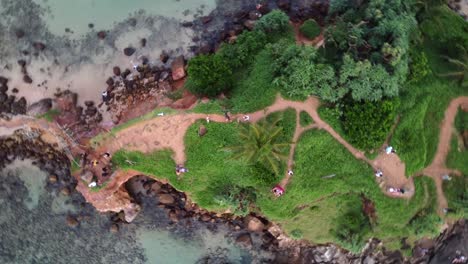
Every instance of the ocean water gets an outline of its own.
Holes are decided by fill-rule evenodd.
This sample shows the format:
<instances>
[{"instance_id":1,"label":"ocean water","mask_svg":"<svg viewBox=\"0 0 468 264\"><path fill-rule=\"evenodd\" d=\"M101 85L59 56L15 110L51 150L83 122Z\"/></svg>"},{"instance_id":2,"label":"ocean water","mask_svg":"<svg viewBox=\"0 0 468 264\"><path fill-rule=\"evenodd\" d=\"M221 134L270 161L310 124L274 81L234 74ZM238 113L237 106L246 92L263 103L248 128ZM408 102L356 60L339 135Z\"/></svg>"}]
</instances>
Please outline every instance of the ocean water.
<instances>
[{"instance_id":1,"label":"ocean water","mask_svg":"<svg viewBox=\"0 0 468 264\"><path fill-rule=\"evenodd\" d=\"M87 100L99 100L101 92L106 88L105 80L112 75L112 68L116 66L132 69L133 64L138 64L140 56L147 56L153 64L160 65L159 56L163 50L174 56L179 55L192 56L189 47L195 44L192 39L200 33L181 26L181 22L190 21L197 17L209 14L217 5L215 0L81 0L0 0L0 71L0 75L9 78L9 87L19 89L18 97L24 96L30 104L44 97L50 97L59 90L69 89L79 93L79 102L82 103ZM34 83L28 84L23 81L23 75L17 61L21 59L27 61L27 71ZM123 49L130 46L136 48L135 54L129 57L123 55ZM33 42L43 42L47 49L39 52L33 48ZM106 39L100 40L96 34L102 30L106 32ZM21 29L26 35L19 40L14 33ZM147 47L142 47L140 42L143 38L147 39ZM170 60L165 66L170 67ZM91 29L88 24L94 25Z\"/></svg>"},{"instance_id":2,"label":"ocean water","mask_svg":"<svg viewBox=\"0 0 468 264\"><path fill-rule=\"evenodd\" d=\"M145 200L142 204L142 211L131 224L120 224L120 230L116 233L111 233L109 215L96 212L92 206L84 202L80 194L75 192L68 196L52 191L46 187L47 174L37 168L29 160L21 161L17 160L0 172L0 264L35 263L138 263L163 264L206 263L202 260L210 259L212 263L252 263L252 257L248 252L235 245L229 237L227 230L220 226L213 231L201 222L193 221L190 228L183 225L170 225L166 212L158 207L154 199ZM66 218L69 214L81 218L79 225L75 227L66 226Z\"/></svg>"}]
</instances>

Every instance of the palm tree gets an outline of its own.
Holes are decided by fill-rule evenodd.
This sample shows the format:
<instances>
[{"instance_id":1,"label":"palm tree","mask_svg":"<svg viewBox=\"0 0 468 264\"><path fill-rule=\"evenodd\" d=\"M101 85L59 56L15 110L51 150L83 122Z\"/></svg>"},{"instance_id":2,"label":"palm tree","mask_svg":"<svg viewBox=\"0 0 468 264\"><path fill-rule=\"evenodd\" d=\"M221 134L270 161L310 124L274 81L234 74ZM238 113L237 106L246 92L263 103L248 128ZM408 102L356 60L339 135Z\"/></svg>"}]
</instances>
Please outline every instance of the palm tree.
<instances>
[{"instance_id":1,"label":"palm tree","mask_svg":"<svg viewBox=\"0 0 468 264\"><path fill-rule=\"evenodd\" d=\"M462 87L468 87L468 53L464 47L463 46L459 46L459 47L461 51L460 57L457 59L451 58L447 56L441 56L444 58L450 63L455 66L457 70L449 72L443 74L439 74L440 76L449 77L453 77L457 79Z\"/></svg>"},{"instance_id":2,"label":"palm tree","mask_svg":"<svg viewBox=\"0 0 468 264\"><path fill-rule=\"evenodd\" d=\"M283 128L277 125L280 120L279 118L272 122L262 121L262 122L245 125L240 126L239 136L241 140L240 144L238 145L227 147L226 150L233 152L233 159L244 159L251 165L259 164L274 173L279 174L280 165L282 161L286 161L288 157L284 154L290 143L280 142Z\"/></svg>"}]
</instances>

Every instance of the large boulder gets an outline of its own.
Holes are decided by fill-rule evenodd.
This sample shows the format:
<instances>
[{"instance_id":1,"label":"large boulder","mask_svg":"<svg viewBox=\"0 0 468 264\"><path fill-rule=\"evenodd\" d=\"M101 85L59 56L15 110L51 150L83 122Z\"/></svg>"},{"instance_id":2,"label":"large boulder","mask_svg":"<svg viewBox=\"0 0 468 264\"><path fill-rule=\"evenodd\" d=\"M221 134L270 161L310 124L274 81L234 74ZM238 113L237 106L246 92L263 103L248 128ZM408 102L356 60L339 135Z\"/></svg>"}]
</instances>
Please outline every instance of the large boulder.
<instances>
[{"instance_id":1,"label":"large boulder","mask_svg":"<svg viewBox=\"0 0 468 264\"><path fill-rule=\"evenodd\" d=\"M160 194L159 197L159 202L162 204L166 205L170 205L174 204L175 200L173 196L169 194Z\"/></svg>"},{"instance_id":2,"label":"large boulder","mask_svg":"<svg viewBox=\"0 0 468 264\"><path fill-rule=\"evenodd\" d=\"M76 107L77 99L77 94L69 92L66 92L59 96L56 100L57 105L58 109L62 112L66 112L71 111Z\"/></svg>"},{"instance_id":3,"label":"large boulder","mask_svg":"<svg viewBox=\"0 0 468 264\"><path fill-rule=\"evenodd\" d=\"M125 55L127 56L131 56L135 53L136 49L132 47L128 47L123 50Z\"/></svg>"},{"instance_id":4,"label":"large boulder","mask_svg":"<svg viewBox=\"0 0 468 264\"><path fill-rule=\"evenodd\" d=\"M252 246L252 239L249 233L245 233L240 235L236 238L236 243L237 243L247 248L253 247Z\"/></svg>"},{"instance_id":5,"label":"large boulder","mask_svg":"<svg viewBox=\"0 0 468 264\"><path fill-rule=\"evenodd\" d=\"M174 59L171 65L172 77L174 81L180 80L186 76L186 73L184 68L185 66L185 61L183 55L180 55Z\"/></svg>"},{"instance_id":6,"label":"large boulder","mask_svg":"<svg viewBox=\"0 0 468 264\"><path fill-rule=\"evenodd\" d=\"M250 215L245 218L245 223L247 227L248 230L254 232L262 232L265 227L265 226L261 220L254 216L253 216Z\"/></svg>"},{"instance_id":7,"label":"large boulder","mask_svg":"<svg viewBox=\"0 0 468 264\"><path fill-rule=\"evenodd\" d=\"M35 116L44 114L52 108L52 99L48 98L45 98L29 106L27 110L27 114L31 116Z\"/></svg>"}]
</instances>

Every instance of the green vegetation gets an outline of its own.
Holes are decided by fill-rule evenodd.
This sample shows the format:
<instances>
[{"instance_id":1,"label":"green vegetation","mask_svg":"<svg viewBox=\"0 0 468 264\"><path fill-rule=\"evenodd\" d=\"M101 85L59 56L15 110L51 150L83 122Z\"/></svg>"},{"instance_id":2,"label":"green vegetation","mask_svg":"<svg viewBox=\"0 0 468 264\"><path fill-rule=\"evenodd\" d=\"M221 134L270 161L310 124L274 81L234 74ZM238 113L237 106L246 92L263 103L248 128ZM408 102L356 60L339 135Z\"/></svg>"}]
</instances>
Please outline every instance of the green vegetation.
<instances>
[{"instance_id":1,"label":"green vegetation","mask_svg":"<svg viewBox=\"0 0 468 264\"><path fill-rule=\"evenodd\" d=\"M450 54L458 52L457 46L452 43L463 43L467 37L467 23L447 8L437 6L430 9L429 14L420 24L421 33L424 37L422 43L415 43L411 46L412 54L424 53L428 60L429 72L424 79L408 82L400 97L401 104L399 110L401 118L393 136L391 143L397 150L401 159L405 162L407 175L411 175L420 170L431 163L437 148L440 124L443 118L445 110L450 100L456 96L468 94L468 90L455 81L437 76L441 73L454 70L453 66L445 60L443 56L454 56ZM440 29L441 24L449 26L445 29Z\"/></svg>"},{"instance_id":2,"label":"green vegetation","mask_svg":"<svg viewBox=\"0 0 468 264\"><path fill-rule=\"evenodd\" d=\"M386 100L376 103L372 102L360 103L353 103L347 104L344 108L343 121L343 125L346 135L355 146L364 149L374 149L379 147L385 140L395 119L397 103L394 101Z\"/></svg>"},{"instance_id":3,"label":"green vegetation","mask_svg":"<svg viewBox=\"0 0 468 264\"><path fill-rule=\"evenodd\" d=\"M450 210L454 213L463 217L468 216L468 176L464 176L452 177L451 181L444 181L443 186L444 192L448 201L448 206Z\"/></svg>"},{"instance_id":4,"label":"green vegetation","mask_svg":"<svg viewBox=\"0 0 468 264\"><path fill-rule=\"evenodd\" d=\"M313 39L319 35L320 35L321 29L317 22L313 19L307 19L300 28L300 32L306 37L310 39Z\"/></svg>"},{"instance_id":5,"label":"green vegetation","mask_svg":"<svg viewBox=\"0 0 468 264\"><path fill-rule=\"evenodd\" d=\"M244 159L252 166L263 168L272 173L279 175L281 171L279 171L281 162L287 161L287 155L286 151L289 146L290 142L282 142L278 139L281 139L283 128L277 125L280 120L278 119L270 123L266 121L245 125L240 125L239 132L240 143L226 148L226 150L233 153L233 159Z\"/></svg>"},{"instance_id":6,"label":"green vegetation","mask_svg":"<svg viewBox=\"0 0 468 264\"><path fill-rule=\"evenodd\" d=\"M188 73L189 77L186 86L193 94L205 96L214 96L229 89L232 83L230 78L232 71L226 64L222 57L216 54L214 55L198 55L190 60L188 66Z\"/></svg>"},{"instance_id":7,"label":"green vegetation","mask_svg":"<svg viewBox=\"0 0 468 264\"><path fill-rule=\"evenodd\" d=\"M37 118L41 118L45 119L50 122L52 122L56 116L60 115L60 111L57 109L50 109L45 113L41 115L38 115Z\"/></svg>"},{"instance_id":8,"label":"green vegetation","mask_svg":"<svg viewBox=\"0 0 468 264\"><path fill-rule=\"evenodd\" d=\"M313 123L313 119L312 118L307 112L303 111L301 111L300 114L300 125L304 127L309 125Z\"/></svg>"},{"instance_id":9,"label":"green vegetation","mask_svg":"<svg viewBox=\"0 0 468 264\"><path fill-rule=\"evenodd\" d=\"M364 238L370 231L371 227L370 222L368 218L363 211L361 207L361 202L357 196L353 196L352 199L348 200L346 205L346 209L339 215L334 219L334 227L331 231L332 235L345 246L353 251L357 252L361 249L365 242Z\"/></svg>"},{"instance_id":10,"label":"green vegetation","mask_svg":"<svg viewBox=\"0 0 468 264\"><path fill-rule=\"evenodd\" d=\"M288 28L289 24L289 17L283 12L279 10L274 10L262 17L255 25L255 29L258 30L268 33L281 32L283 32Z\"/></svg>"}]
</instances>

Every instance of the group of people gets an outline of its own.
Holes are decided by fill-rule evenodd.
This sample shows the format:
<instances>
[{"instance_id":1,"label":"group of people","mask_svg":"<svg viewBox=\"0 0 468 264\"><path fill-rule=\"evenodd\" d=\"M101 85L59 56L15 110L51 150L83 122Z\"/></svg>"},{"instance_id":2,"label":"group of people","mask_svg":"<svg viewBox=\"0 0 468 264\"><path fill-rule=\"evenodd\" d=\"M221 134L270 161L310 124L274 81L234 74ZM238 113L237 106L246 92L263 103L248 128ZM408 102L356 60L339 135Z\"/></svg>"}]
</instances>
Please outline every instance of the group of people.
<instances>
[{"instance_id":1,"label":"group of people","mask_svg":"<svg viewBox=\"0 0 468 264\"><path fill-rule=\"evenodd\" d=\"M82 167L84 168L90 165L90 171L92 172L93 176L91 182L87 185L90 187L95 187L98 185L99 179L99 174L103 178L110 176L111 172L111 155L109 152L105 152L98 158L94 158L88 163L87 159L88 155L88 153L84 153L82 156Z\"/></svg>"}]
</instances>

